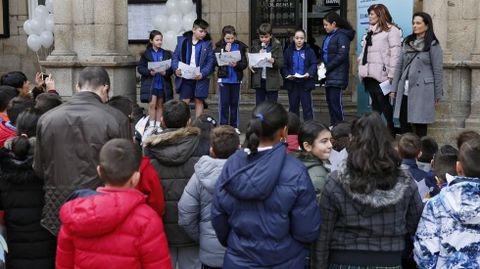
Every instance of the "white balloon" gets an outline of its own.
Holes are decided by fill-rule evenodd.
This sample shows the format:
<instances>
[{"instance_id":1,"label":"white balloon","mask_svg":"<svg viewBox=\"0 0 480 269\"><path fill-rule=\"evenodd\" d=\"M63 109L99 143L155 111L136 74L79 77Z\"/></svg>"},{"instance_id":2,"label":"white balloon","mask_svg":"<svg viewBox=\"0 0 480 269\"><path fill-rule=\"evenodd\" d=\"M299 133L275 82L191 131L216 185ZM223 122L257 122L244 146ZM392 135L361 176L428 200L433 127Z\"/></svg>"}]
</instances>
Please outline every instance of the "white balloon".
<instances>
[{"instance_id":1,"label":"white balloon","mask_svg":"<svg viewBox=\"0 0 480 269\"><path fill-rule=\"evenodd\" d=\"M179 0L178 4L179 8L184 15L188 14L192 11L193 5L192 0Z\"/></svg>"},{"instance_id":2,"label":"white balloon","mask_svg":"<svg viewBox=\"0 0 480 269\"><path fill-rule=\"evenodd\" d=\"M197 19L197 14L196 10L192 10L191 12L186 15L186 16L190 16L194 18L195 19Z\"/></svg>"},{"instance_id":3,"label":"white balloon","mask_svg":"<svg viewBox=\"0 0 480 269\"><path fill-rule=\"evenodd\" d=\"M166 16L162 15L156 15L153 19L152 23L155 29L158 30L163 33L163 32L167 31L168 25L168 19Z\"/></svg>"},{"instance_id":4,"label":"white balloon","mask_svg":"<svg viewBox=\"0 0 480 269\"><path fill-rule=\"evenodd\" d=\"M197 16L192 14L187 14L189 15L184 16L182 20L182 24L183 28L187 31L192 30L193 24L196 19Z\"/></svg>"},{"instance_id":5,"label":"white balloon","mask_svg":"<svg viewBox=\"0 0 480 269\"><path fill-rule=\"evenodd\" d=\"M32 29L31 28L31 22L30 20L26 20L23 25L23 29L27 35L29 35L33 33Z\"/></svg>"},{"instance_id":6,"label":"white balloon","mask_svg":"<svg viewBox=\"0 0 480 269\"><path fill-rule=\"evenodd\" d=\"M168 14L176 14L182 12L179 9L179 1L177 0L168 0L166 4L166 6Z\"/></svg>"},{"instance_id":7,"label":"white balloon","mask_svg":"<svg viewBox=\"0 0 480 269\"><path fill-rule=\"evenodd\" d=\"M34 34L32 34L28 36L27 43L28 47L33 51L36 52L40 49L42 44L41 43L41 39L38 35Z\"/></svg>"},{"instance_id":8,"label":"white balloon","mask_svg":"<svg viewBox=\"0 0 480 269\"><path fill-rule=\"evenodd\" d=\"M47 9L44 5L41 5L37 6L34 12L34 18L37 18L44 19L49 15L49 11Z\"/></svg>"},{"instance_id":9,"label":"white balloon","mask_svg":"<svg viewBox=\"0 0 480 269\"><path fill-rule=\"evenodd\" d=\"M45 21L45 29L52 32L54 31L54 25L55 27L54 20L53 14L49 14Z\"/></svg>"},{"instance_id":10,"label":"white balloon","mask_svg":"<svg viewBox=\"0 0 480 269\"><path fill-rule=\"evenodd\" d=\"M30 27L32 31L33 34L37 34L38 35L44 30L45 26L45 20L43 19L37 18L33 18L30 22Z\"/></svg>"},{"instance_id":11,"label":"white balloon","mask_svg":"<svg viewBox=\"0 0 480 269\"><path fill-rule=\"evenodd\" d=\"M45 5L47 9L50 13L53 13L53 0L46 0L45 3Z\"/></svg>"},{"instance_id":12,"label":"white balloon","mask_svg":"<svg viewBox=\"0 0 480 269\"><path fill-rule=\"evenodd\" d=\"M52 32L48 31L43 31L40 36L41 41L41 45L45 48L49 48L53 44L54 40L54 37Z\"/></svg>"},{"instance_id":13,"label":"white balloon","mask_svg":"<svg viewBox=\"0 0 480 269\"><path fill-rule=\"evenodd\" d=\"M173 51L175 48L177 41L177 33L173 31L169 31L165 33L163 39L163 43L162 47L163 47L166 49Z\"/></svg>"},{"instance_id":14,"label":"white balloon","mask_svg":"<svg viewBox=\"0 0 480 269\"><path fill-rule=\"evenodd\" d=\"M170 15L170 16L168 19L168 30L174 31L175 32L179 32L182 28L182 20L180 16L176 14L172 14L174 15Z\"/></svg>"}]
</instances>

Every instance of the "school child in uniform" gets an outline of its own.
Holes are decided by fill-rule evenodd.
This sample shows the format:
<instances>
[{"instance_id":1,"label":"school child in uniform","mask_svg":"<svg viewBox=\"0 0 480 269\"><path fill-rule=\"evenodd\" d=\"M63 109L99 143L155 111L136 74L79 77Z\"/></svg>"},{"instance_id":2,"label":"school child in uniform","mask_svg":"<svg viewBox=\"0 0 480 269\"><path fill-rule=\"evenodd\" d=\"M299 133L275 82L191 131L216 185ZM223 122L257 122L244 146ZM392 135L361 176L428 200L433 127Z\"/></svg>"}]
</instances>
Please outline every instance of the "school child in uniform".
<instances>
[{"instance_id":1,"label":"school child in uniform","mask_svg":"<svg viewBox=\"0 0 480 269\"><path fill-rule=\"evenodd\" d=\"M189 104L193 98L195 102L195 113L196 117L200 116L203 112L204 108L204 101L208 96L210 79L209 76L214 72L215 57L213 52L211 39L207 31L209 26L207 22L201 19L194 20L192 31L185 32L178 42L173 55L172 64L172 68L175 72L176 78L175 82L176 90L180 95L180 99ZM179 61L194 67L200 67L200 74L196 75L195 79L186 79L182 78L182 71L179 67Z\"/></svg>"},{"instance_id":2,"label":"school child in uniform","mask_svg":"<svg viewBox=\"0 0 480 269\"><path fill-rule=\"evenodd\" d=\"M247 129L244 148L235 152L226 162L216 184L214 197L212 203L211 222L220 243L227 248L224 259L223 268L262 268L293 269L304 268L305 259L308 254L308 244L313 242L318 236L319 228L321 222L320 211L315 200L315 192L305 166L292 156L288 155L286 145L288 117L287 112L282 105L277 103L263 102L254 109Z\"/></svg>"},{"instance_id":3,"label":"school child in uniform","mask_svg":"<svg viewBox=\"0 0 480 269\"><path fill-rule=\"evenodd\" d=\"M157 129L157 131L161 131L160 120L163 110L163 103L173 98L173 88L171 80L172 70L168 69L164 71L148 70L148 62L159 62L171 59L172 57L172 52L162 48L163 40L163 36L161 32L156 30L152 30L149 36L149 43L138 64L138 72L142 75L141 82L140 96L141 102L145 103L148 102L149 126L150 129Z\"/></svg>"},{"instance_id":4,"label":"school child in uniform","mask_svg":"<svg viewBox=\"0 0 480 269\"><path fill-rule=\"evenodd\" d=\"M271 52L271 58L267 60L274 66L271 68L252 68L253 75L252 78L252 86L256 91L256 106L265 101L277 102L279 89L283 87L283 80L281 76L280 71L284 63L282 46L279 40L273 37L271 24L267 23L264 23L259 26L257 32L259 36L259 40L254 41L251 50L252 53L264 53Z\"/></svg>"},{"instance_id":5,"label":"school child in uniform","mask_svg":"<svg viewBox=\"0 0 480 269\"><path fill-rule=\"evenodd\" d=\"M219 119L220 125L229 125L235 128L238 134L239 132L239 110L240 88L243 77L243 71L248 65L246 54L247 47L243 42L236 40L236 31L234 27L230 25L223 27L222 32L223 39L216 43L215 53L238 51L241 53L241 60L238 62L233 62L228 66L219 66L217 74L218 75L219 91Z\"/></svg>"},{"instance_id":6,"label":"school child in uniform","mask_svg":"<svg viewBox=\"0 0 480 269\"><path fill-rule=\"evenodd\" d=\"M295 31L294 40L284 53L284 65L282 69L282 74L285 80L284 83L284 88L288 90L289 104L289 111L299 115L299 106L301 102L303 113L303 117L304 121L313 120L313 108L311 91L315 86L314 78L317 71L317 59L314 52L306 42L306 35L304 30L300 29ZM295 75L302 75L302 78L296 78Z\"/></svg>"}]
</instances>

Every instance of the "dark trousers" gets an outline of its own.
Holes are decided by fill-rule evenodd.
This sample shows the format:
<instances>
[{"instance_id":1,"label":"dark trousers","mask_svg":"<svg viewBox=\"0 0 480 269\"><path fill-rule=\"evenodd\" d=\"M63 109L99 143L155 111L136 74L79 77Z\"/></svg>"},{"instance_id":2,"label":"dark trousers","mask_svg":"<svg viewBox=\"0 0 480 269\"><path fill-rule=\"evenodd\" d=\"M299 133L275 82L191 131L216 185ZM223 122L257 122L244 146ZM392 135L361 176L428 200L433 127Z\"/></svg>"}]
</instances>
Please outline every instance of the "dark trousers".
<instances>
[{"instance_id":1,"label":"dark trousers","mask_svg":"<svg viewBox=\"0 0 480 269\"><path fill-rule=\"evenodd\" d=\"M330 119L330 126L334 126L337 125L335 124L344 120L343 108L342 93L342 89L337 87L326 87L326 99L329 111Z\"/></svg>"},{"instance_id":2,"label":"dark trousers","mask_svg":"<svg viewBox=\"0 0 480 269\"><path fill-rule=\"evenodd\" d=\"M313 120L313 108L311 90L305 89L303 82L299 82L295 84L293 89L288 90L289 106L289 111L296 114L300 117L299 111L300 107L301 102L303 113L303 117L304 121Z\"/></svg>"},{"instance_id":3,"label":"dark trousers","mask_svg":"<svg viewBox=\"0 0 480 269\"><path fill-rule=\"evenodd\" d=\"M266 88L266 81L265 79L261 79L261 87L256 89L256 105L257 105L265 101L270 101L268 102L276 103L278 99L278 91L267 91Z\"/></svg>"},{"instance_id":4,"label":"dark trousers","mask_svg":"<svg viewBox=\"0 0 480 269\"><path fill-rule=\"evenodd\" d=\"M387 125L393 135L394 135L393 112L393 107L390 103L389 95L384 95L379 85L380 83L376 80L372 78L364 78L364 84L365 88L368 92L372 100L372 109L380 114L384 116L387 122Z\"/></svg>"},{"instance_id":5,"label":"dark trousers","mask_svg":"<svg viewBox=\"0 0 480 269\"><path fill-rule=\"evenodd\" d=\"M223 268L213 267L212 267L202 264L202 269L221 269Z\"/></svg>"},{"instance_id":6,"label":"dark trousers","mask_svg":"<svg viewBox=\"0 0 480 269\"><path fill-rule=\"evenodd\" d=\"M403 95L401 104L399 122L400 120L400 129L402 134L410 132L417 134L420 138L426 136L427 134L428 125L426 124L409 123L408 120L408 96ZM397 98L401 98L398 95Z\"/></svg>"},{"instance_id":7,"label":"dark trousers","mask_svg":"<svg viewBox=\"0 0 480 269\"><path fill-rule=\"evenodd\" d=\"M237 129L239 125L238 119L239 121L239 110L240 88L240 84L236 83L235 84L223 83L219 83L219 121L220 125L229 125Z\"/></svg>"}]
</instances>

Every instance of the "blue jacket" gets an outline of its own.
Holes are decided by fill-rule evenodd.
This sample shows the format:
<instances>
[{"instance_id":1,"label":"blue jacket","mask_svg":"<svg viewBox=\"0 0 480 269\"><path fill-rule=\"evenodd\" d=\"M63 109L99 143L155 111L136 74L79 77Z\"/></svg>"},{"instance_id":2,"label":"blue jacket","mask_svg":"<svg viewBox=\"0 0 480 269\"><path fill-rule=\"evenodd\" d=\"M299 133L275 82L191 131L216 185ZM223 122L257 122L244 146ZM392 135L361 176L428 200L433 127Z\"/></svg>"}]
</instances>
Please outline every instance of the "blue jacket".
<instances>
[{"instance_id":1,"label":"blue jacket","mask_svg":"<svg viewBox=\"0 0 480 269\"><path fill-rule=\"evenodd\" d=\"M211 39L208 34L200 43L200 48L199 65L201 74L203 78L196 83L195 96L202 98L207 98L208 96L210 80L209 76L213 73L215 64L215 57L213 51ZM189 58L187 54L188 49L187 46L191 46L192 34L193 36L192 30L184 33L182 37L179 38L176 48L173 54L172 61L172 70L174 71L178 69L179 62L187 63L187 58ZM182 84L183 78L177 76L175 80L176 90L179 94Z\"/></svg>"},{"instance_id":2,"label":"blue jacket","mask_svg":"<svg viewBox=\"0 0 480 269\"><path fill-rule=\"evenodd\" d=\"M305 166L298 160L287 154L285 145L279 143L271 149L259 152L251 157L243 150L238 151L228 159L216 184L212 208L211 221L219 240L227 249L224 259L223 268L256 268L299 269L305 267L305 258L308 252L307 244L313 242L317 238L321 221L319 208L315 200L315 191Z\"/></svg>"},{"instance_id":3,"label":"blue jacket","mask_svg":"<svg viewBox=\"0 0 480 269\"><path fill-rule=\"evenodd\" d=\"M414 248L414 257L419 268L479 268L480 260L479 252L480 250L480 178L466 178L458 177L445 188L436 196L427 202L418 226L415 237Z\"/></svg>"},{"instance_id":4,"label":"blue jacket","mask_svg":"<svg viewBox=\"0 0 480 269\"><path fill-rule=\"evenodd\" d=\"M150 102L151 98L152 86L153 81L154 83L154 77L150 75L150 70L148 70L148 62L152 62L153 58L150 49L146 49L142 55L137 67L138 73L141 74L140 101L144 103ZM166 70L166 75L162 77L163 81L164 92L164 96L165 100L173 99L173 88L171 80L171 77L173 73L172 69L168 69L170 70ZM172 52L167 50L163 50L163 60L167 60L172 58Z\"/></svg>"},{"instance_id":5,"label":"blue jacket","mask_svg":"<svg viewBox=\"0 0 480 269\"><path fill-rule=\"evenodd\" d=\"M302 80L304 81L304 89L313 89L315 86L315 78L317 74L317 59L315 53L308 44L304 45L305 54L304 65L304 73L309 73L310 77L306 79L295 79L293 80L285 79L288 75L295 75L294 64L294 54L295 44L292 42L290 46L284 51L284 64L282 68L282 75L284 79L284 84L284 88L288 90L293 90L296 84Z\"/></svg>"},{"instance_id":6,"label":"blue jacket","mask_svg":"<svg viewBox=\"0 0 480 269\"><path fill-rule=\"evenodd\" d=\"M355 35L355 30L348 30L339 28L333 35L328 43L328 52L327 61L325 65L327 71L326 76L325 87L338 87L342 89L346 88L348 84L349 72L349 58L350 42L354 39ZM323 58L323 54L321 52L322 58L322 62L325 62ZM323 53L323 44L322 46L322 51Z\"/></svg>"}]
</instances>

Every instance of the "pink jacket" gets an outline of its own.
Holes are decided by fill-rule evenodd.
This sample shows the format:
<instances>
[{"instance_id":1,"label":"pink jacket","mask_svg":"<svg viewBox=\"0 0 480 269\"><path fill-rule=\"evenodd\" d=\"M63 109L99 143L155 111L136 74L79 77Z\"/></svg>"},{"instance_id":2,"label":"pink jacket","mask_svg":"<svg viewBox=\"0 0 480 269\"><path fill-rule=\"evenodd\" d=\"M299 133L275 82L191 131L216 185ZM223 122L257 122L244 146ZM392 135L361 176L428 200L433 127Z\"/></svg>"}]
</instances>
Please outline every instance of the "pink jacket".
<instances>
[{"instance_id":1,"label":"pink jacket","mask_svg":"<svg viewBox=\"0 0 480 269\"><path fill-rule=\"evenodd\" d=\"M366 41L365 40L366 34L362 40L362 52L358 60L358 74L361 81L366 77L373 78L380 82L386 81L389 77L393 79L396 65L400 57L401 51L402 33L398 27L391 25L390 27L390 31L386 32L379 29L378 30L376 25L369 27L368 31L373 30L374 34L372 36L372 46L368 47L367 64L362 65L363 54L365 50Z\"/></svg>"}]
</instances>

